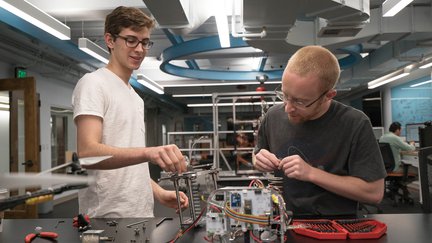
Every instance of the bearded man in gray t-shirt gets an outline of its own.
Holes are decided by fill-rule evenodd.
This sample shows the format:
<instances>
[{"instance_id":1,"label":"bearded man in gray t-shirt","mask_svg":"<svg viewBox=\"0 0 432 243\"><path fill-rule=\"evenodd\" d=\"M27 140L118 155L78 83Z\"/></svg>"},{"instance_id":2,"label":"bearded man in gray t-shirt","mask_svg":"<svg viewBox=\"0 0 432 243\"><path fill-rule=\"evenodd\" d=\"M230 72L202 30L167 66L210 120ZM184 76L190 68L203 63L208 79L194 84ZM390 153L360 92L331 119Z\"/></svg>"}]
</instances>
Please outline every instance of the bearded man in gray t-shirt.
<instances>
[{"instance_id":1,"label":"bearded man in gray t-shirt","mask_svg":"<svg viewBox=\"0 0 432 243\"><path fill-rule=\"evenodd\" d=\"M360 111L333 100L336 94L335 86L340 74L340 70L337 58L328 49L318 46L308 46L300 49L291 57L283 74L281 90L276 93L285 103L273 106L266 114L260 126L257 146L255 151L256 157L255 167L260 171L269 172L276 171L276 175L284 176L283 193L287 209L293 211L295 217L311 216L315 217L328 216L351 216L356 215L358 202L373 204L377 204L382 200L384 192L384 180L386 173L379 149L373 133L370 121L366 115Z\"/></svg>"}]
</instances>

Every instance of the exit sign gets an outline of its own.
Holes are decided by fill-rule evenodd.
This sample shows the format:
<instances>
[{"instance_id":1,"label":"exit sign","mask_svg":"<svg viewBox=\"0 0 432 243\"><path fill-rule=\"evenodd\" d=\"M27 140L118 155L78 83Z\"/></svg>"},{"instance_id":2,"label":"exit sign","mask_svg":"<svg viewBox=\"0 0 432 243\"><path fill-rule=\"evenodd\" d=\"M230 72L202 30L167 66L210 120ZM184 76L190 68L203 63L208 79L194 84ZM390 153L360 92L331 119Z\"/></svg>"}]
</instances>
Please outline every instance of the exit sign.
<instances>
[{"instance_id":1,"label":"exit sign","mask_svg":"<svg viewBox=\"0 0 432 243\"><path fill-rule=\"evenodd\" d=\"M27 77L27 72L25 68L17 67L15 69L15 77L18 78L23 78Z\"/></svg>"}]
</instances>

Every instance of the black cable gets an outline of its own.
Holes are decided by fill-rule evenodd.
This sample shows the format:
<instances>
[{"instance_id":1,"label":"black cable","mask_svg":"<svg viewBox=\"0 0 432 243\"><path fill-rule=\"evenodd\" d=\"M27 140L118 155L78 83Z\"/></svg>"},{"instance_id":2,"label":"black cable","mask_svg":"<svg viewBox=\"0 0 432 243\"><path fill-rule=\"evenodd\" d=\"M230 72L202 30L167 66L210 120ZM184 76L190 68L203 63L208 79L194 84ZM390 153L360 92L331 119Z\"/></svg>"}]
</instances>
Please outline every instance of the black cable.
<instances>
[{"instance_id":1,"label":"black cable","mask_svg":"<svg viewBox=\"0 0 432 243\"><path fill-rule=\"evenodd\" d=\"M0 211L1 211L12 208L16 206L21 204L25 204L28 199L34 198L42 196L59 194L64 192L67 191L71 190L84 188L88 186L87 184L78 184L74 185L68 185L64 186L54 189L44 189L33 192L28 192L24 195L13 196L5 199L1 199L0 202Z\"/></svg>"}]
</instances>

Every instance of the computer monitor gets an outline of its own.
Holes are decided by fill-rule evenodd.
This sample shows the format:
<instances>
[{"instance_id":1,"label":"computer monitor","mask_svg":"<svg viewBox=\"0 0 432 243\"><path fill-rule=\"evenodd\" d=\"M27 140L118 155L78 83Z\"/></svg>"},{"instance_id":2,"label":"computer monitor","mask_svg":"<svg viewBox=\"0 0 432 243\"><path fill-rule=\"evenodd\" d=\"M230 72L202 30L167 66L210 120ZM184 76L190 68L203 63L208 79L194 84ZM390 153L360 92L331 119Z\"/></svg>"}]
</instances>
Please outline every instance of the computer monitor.
<instances>
[{"instance_id":1,"label":"computer monitor","mask_svg":"<svg viewBox=\"0 0 432 243\"><path fill-rule=\"evenodd\" d=\"M432 126L428 125L430 126L421 127L419 130L419 133L420 147L428 147L432 146Z\"/></svg>"},{"instance_id":2,"label":"computer monitor","mask_svg":"<svg viewBox=\"0 0 432 243\"><path fill-rule=\"evenodd\" d=\"M376 139L379 140L384 133L384 127L373 127L373 132Z\"/></svg>"},{"instance_id":3,"label":"computer monitor","mask_svg":"<svg viewBox=\"0 0 432 243\"><path fill-rule=\"evenodd\" d=\"M425 126L423 123L412 123L410 124L406 124L406 141L410 142L413 141L417 144L418 144L420 140L419 135L419 128L421 128Z\"/></svg>"}]
</instances>

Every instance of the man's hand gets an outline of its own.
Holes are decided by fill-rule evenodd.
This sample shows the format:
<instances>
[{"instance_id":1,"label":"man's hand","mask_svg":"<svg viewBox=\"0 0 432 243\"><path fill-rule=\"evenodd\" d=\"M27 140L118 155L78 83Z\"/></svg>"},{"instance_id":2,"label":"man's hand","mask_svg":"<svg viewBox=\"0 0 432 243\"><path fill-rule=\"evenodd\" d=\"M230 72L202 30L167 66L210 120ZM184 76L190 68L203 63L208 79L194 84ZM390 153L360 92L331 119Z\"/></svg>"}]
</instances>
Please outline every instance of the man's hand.
<instances>
[{"instance_id":1,"label":"man's hand","mask_svg":"<svg viewBox=\"0 0 432 243\"><path fill-rule=\"evenodd\" d=\"M263 172L270 172L275 170L278 168L280 161L276 156L265 149L261 149L255 156L256 161L255 162L255 168Z\"/></svg>"},{"instance_id":2,"label":"man's hand","mask_svg":"<svg viewBox=\"0 0 432 243\"><path fill-rule=\"evenodd\" d=\"M311 166L303 160L300 156L296 155L291 155L293 156L288 156L282 159L279 164L278 168L283 171L285 175L289 178L292 178L303 181L309 181L309 179L313 169L313 167Z\"/></svg>"},{"instance_id":3,"label":"man's hand","mask_svg":"<svg viewBox=\"0 0 432 243\"><path fill-rule=\"evenodd\" d=\"M186 171L186 162L184 157L177 146L173 144L169 145L155 147L151 147L149 153L150 161L159 166L165 171L170 172L177 172L181 173Z\"/></svg>"},{"instance_id":4,"label":"man's hand","mask_svg":"<svg viewBox=\"0 0 432 243\"><path fill-rule=\"evenodd\" d=\"M163 205L172 208L176 209L176 213L180 212L179 211L178 207L176 194L175 191L169 191L164 189L160 189L155 196L155 198ZM179 192L180 200L180 210L186 209L189 205L188 198L183 192Z\"/></svg>"}]
</instances>

